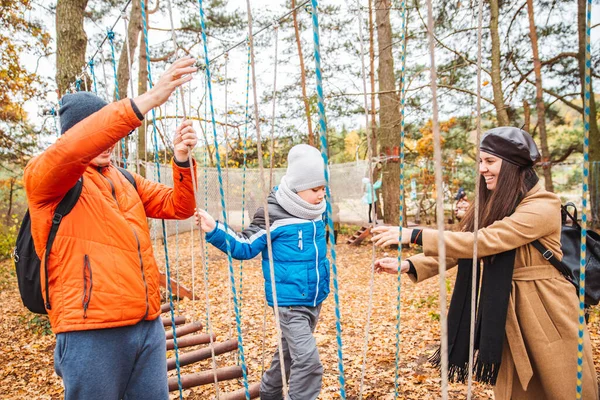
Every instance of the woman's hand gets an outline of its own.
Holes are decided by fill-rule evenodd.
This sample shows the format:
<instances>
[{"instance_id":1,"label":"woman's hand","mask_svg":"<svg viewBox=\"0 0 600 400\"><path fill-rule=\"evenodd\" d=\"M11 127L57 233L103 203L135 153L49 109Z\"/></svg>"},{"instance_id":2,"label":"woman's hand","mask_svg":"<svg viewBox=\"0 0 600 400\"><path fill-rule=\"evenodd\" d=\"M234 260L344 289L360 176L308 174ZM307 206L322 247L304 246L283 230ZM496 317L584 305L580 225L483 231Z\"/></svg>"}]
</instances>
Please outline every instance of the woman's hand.
<instances>
[{"instance_id":1,"label":"woman's hand","mask_svg":"<svg viewBox=\"0 0 600 400\"><path fill-rule=\"evenodd\" d=\"M400 233L398 226L378 226L371 229L371 231L374 235L372 239L376 246L383 247L394 245L398 245L398 241ZM402 233L401 244L410 244L410 239L412 235L412 229L407 228L403 228Z\"/></svg>"},{"instance_id":2,"label":"woman's hand","mask_svg":"<svg viewBox=\"0 0 600 400\"><path fill-rule=\"evenodd\" d=\"M216 222L213 217L204 210L198 208L195 213L195 223L199 226L202 231L207 232L211 232L216 226Z\"/></svg>"},{"instance_id":3,"label":"woman's hand","mask_svg":"<svg viewBox=\"0 0 600 400\"><path fill-rule=\"evenodd\" d=\"M398 262L397 258L385 257L386 258L377 259L374 264L375 272L380 273L384 272L392 274L397 274L399 271L398 266ZM405 260L401 262L400 271L402 273L407 273L410 267L409 262Z\"/></svg>"},{"instance_id":4,"label":"woman's hand","mask_svg":"<svg viewBox=\"0 0 600 400\"><path fill-rule=\"evenodd\" d=\"M177 127L174 139L173 138L174 150L174 157L176 161L180 162L184 162L188 160L190 150L196 146L197 142L197 137L191 120L184 120L181 125Z\"/></svg>"}]
</instances>

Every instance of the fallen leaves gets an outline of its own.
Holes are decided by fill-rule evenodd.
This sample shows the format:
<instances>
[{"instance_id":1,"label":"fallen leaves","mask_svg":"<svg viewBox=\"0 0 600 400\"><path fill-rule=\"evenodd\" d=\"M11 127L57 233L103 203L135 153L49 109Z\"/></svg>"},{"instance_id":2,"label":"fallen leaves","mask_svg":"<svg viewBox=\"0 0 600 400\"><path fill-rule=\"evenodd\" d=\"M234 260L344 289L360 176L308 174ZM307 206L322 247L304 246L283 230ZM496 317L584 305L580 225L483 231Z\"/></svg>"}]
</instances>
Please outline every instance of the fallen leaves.
<instances>
[{"instance_id":1,"label":"fallen leaves","mask_svg":"<svg viewBox=\"0 0 600 400\"><path fill-rule=\"evenodd\" d=\"M27 322L33 317L21 304L11 262L0 265L0 280L9 282L0 293L3 311L0 315L0 391L2 399L63 399L62 381L53 371L54 336L37 333ZM439 372L428 363L427 359L439 346L439 330L438 281L434 279L418 285L402 278L399 362L399 399L436 399L441 397ZM357 399L360 391L364 344L367 321L370 269L372 250L370 245L355 247L342 244L337 246L341 312L343 332L342 338L347 399ZM395 275L375 275L375 281L366 365L362 394L363 399L394 399L396 341L396 309L397 281ZM259 258L243 263L243 286L240 307L245 355L250 383L259 382L262 368L267 368L277 343L272 310L265 306L262 273ZM176 315L185 315L189 321L201 321L206 327L204 273L197 237L193 238L197 248L194 253L195 265L191 265L190 234L186 233L170 239L169 247L172 276L196 293L197 299L176 302ZM237 337L233 306L230 295L227 256L211 247L209 251L209 294L212 326L218 342ZM338 356L333 291L324 303L315 336L324 368L323 384L320 399L339 399ZM596 368L600 367L599 311L596 306L592 311L589 328L595 352ZM214 397L214 385L183 390L184 399L208 399ZM474 384L473 399L488 399L493 397L492 387ZM182 373L206 371L211 368L211 359L182 368ZM227 353L217 357L218 368L236 365L236 353ZM466 398L466 385L450 384L449 398ZM240 380L219 383L219 392L230 392L244 387ZM165 263L160 242L155 248L158 264ZM236 283L239 287L239 262L235 262ZM178 398L178 393L173 393L171 399ZM346 240L340 236L340 243ZM199 347L181 350L188 351Z\"/></svg>"}]
</instances>

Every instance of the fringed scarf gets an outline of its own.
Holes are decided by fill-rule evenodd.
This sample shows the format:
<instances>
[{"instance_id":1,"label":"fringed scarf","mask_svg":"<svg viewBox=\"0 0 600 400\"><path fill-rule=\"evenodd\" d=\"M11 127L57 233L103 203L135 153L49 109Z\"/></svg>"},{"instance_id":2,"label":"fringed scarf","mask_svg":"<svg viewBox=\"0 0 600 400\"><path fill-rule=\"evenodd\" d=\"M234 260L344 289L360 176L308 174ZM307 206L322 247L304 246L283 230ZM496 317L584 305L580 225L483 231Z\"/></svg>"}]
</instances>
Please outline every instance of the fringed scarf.
<instances>
[{"instance_id":1,"label":"fringed scarf","mask_svg":"<svg viewBox=\"0 0 600 400\"><path fill-rule=\"evenodd\" d=\"M479 382L495 385L500 368L504 341L507 310L512 287L512 278L516 253L516 249L508 251L484 258L483 275L478 267L476 284L479 291L479 299L476 294L477 311L474 348L474 379ZM449 363L448 376L450 381L456 381L464 383L468 377L471 301L473 259L460 259L458 263L458 272L448 314L448 359ZM526 176L527 191L531 190L538 181L538 177L532 172ZM430 359L433 365L441 367L441 354L439 348Z\"/></svg>"}]
</instances>

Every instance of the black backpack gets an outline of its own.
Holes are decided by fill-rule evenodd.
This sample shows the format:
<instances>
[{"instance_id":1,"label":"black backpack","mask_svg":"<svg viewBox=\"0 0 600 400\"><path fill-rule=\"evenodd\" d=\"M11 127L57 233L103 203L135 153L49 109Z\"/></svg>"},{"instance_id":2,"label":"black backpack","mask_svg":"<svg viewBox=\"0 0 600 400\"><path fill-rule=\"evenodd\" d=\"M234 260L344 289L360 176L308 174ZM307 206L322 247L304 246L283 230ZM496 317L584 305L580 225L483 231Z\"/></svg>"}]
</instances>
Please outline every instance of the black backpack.
<instances>
[{"instance_id":1,"label":"black backpack","mask_svg":"<svg viewBox=\"0 0 600 400\"><path fill-rule=\"evenodd\" d=\"M45 287L47 298L43 299L40 280L40 269L41 261L36 253L31 232L31 219L28 209L21 223L13 255L20 294L23 304L31 311L38 314L47 314L47 310L51 309L49 298L48 280L46 279ZM48 258L55 238L62 219L71 212L80 197L83 185L83 176L66 194L58 205L54 213L51 227L46 244L45 259L45 276L48 277ZM138 190L133 174L123 168L117 167L124 176Z\"/></svg>"},{"instance_id":2,"label":"black backpack","mask_svg":"<svg viewBox=\"0 0 600 400\"><path fill-rule=\"evenodd\" d=\"M576 287L579 296L579 283L581 240L581 227L577 221L577 210L574 204L570 202L561 207L562 222L561 233L561 249L563 253L562 261L557 260L551 250L547 249L537 240L531 244ZM585 284L585 304L590 305L595 305L599 303L600 299L600 235L592 230L587 230L586 235L586 265L585 269L586 273ZM568 209L573 208L572 214Z\"/></svg>"}]
</instances>

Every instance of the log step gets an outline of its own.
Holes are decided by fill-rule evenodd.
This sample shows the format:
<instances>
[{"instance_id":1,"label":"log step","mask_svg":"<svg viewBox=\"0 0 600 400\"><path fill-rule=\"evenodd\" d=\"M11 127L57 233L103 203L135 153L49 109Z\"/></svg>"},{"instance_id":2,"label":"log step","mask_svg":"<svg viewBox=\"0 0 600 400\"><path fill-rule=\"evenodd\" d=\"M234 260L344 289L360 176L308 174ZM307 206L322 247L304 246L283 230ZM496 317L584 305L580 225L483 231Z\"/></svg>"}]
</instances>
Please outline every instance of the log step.
<instances>
[{"instance_id":1,"label":"log step","mask_svg":"<svg viewBox=\"0 0 600 400\"><path fill-rule=\"evenodd\" d=\"M182 388L187 389L193 387L210 384L214 382L214 377L212 369L210 371L206 371L199 373L181 375ZM234 366L230 367L217 368L216 375L218 381L237 379L242 377L242 370L241 366ZM178 379L176 376L168 379L169 392L178 390Z\"/></svg>"},{"instance_id":2,"label":"log step","mask_svg":"<svg viewBox=\"0 0 600 400\"><path fill-rule=\"evenodd\" d=\"M358 245L370 234L371 228L367 226L362 226L352 237L348 239L346 243L352 245Z\"/></svg>"},{"instance_id":3,"label":"log step","mask_svg":"<svg viewBox=\"0 0 600 400\"><path fill-rule=\"evenodd\" d=\"M179 284L179 294L181 297L185 297L191 300L199 298L195 295L194 295L192 291L183 286L184 285ZM173 294L175 298L177 294L177 281L171 278L170 285ZM164 272L160 272L160 287L163 288L166 286L166 276Z\"/></svg>"},{"instance_id":4,"label":"log step","mask_svg":"<svg viewBox=\"0 0 600 400\"><path fill-rule=\"evenodd\" d=\"M161 305L161 313L167 313L165 312L170 311L170 304L166 303Z\"/></svg>"},{"instance_id":5,"label":"log step","mask_svg":"<svg viewBox=\"0 0 600 400\"><path fill-rule=\"evenodd\" d=\"M194 332L201 331L203 327L202 323L198 322L194 322L196 323L192 323L177 327L176 330L177 338L190 334ZM165 333L166 335L166 340L173 339L173 331L171 330Z\"/></svg>"},{"instance_id":6,"label":"log step","mask_svg":"<svg viewBox=\"0 0 600 400\"><path fill-rule=\"evenodd\" d=\"M203 360L211 358L212 354L210 346L201 349L189 352L179 354L179 366L184 366ZM233 339L220 343L214 343L214 356L233 351L238 349L238 345L237 339ZM176 357L172 357L167 360L167 370L172 370L176 368Z\"/></svg>"},{"instance_id":7,"label":"log step","mask_svg":"<svg viewBox=\"0 0 600 400\"><path fill-rule=\"evenodd\" d=\"M233 392L225 393L221 393L219 396L219 400L246 400L245 393L245 388L242 388ZM249 384L250 399L254 399L259 397L260 383L254 383L250 385Z\"/></svg>"},{"instance_id":8,"label":"log step","mask_svg":"<svg viewBox=\"0 0 600 400\"><path fill-rule=\"evenodd\" d=\"M197 334L195 335L184 336L177 339L178 348L183 348L197 345L202 344L206 344L210 343L210 336L207 334ZM169 350L174 350L174 341L175 340L171 339L167 340L166 349ZM212 337L213 343L216 339L216 337L213 333L213 339Z\"/></svg>"},{"instance_id":9,"label":"log step","mask_svg":"<svg viewBox=\"0 0 600 400\"><path fill-rule=\"evenodd\" d=\"M175 324L177 326L185 324L186 320L186 316L174 316ZM170 317L162 317L162 322L164 327L168 327L172 326L172 322Z\"/></svg>"}]
</instances>

